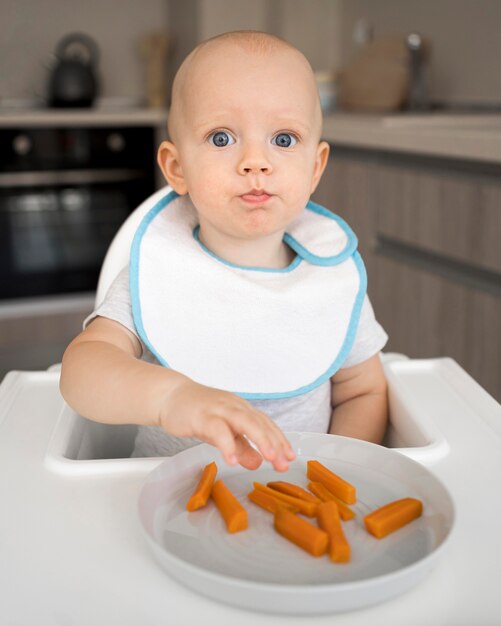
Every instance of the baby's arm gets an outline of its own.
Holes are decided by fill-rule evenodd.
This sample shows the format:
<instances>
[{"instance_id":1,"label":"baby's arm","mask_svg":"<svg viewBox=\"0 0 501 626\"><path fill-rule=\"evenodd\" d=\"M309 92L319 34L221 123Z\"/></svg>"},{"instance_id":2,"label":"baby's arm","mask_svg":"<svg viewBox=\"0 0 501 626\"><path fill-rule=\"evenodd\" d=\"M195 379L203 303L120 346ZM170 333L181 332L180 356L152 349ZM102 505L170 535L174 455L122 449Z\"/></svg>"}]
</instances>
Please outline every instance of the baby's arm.
<instances>
[{"instance_id":1,"label":"baby's arm","mask_svg":"<svg viewBox=\"0 0 501 626\"><path fill-rule=\"evenodd\" d=\"M258 468L262 459L243 436L247 435L256 445L263 457L271 462L276 470L285 471L294 454L285 436L268 416L252 407L248 402L233 394L201 385L179 373L159 365L150 364L140 360L141 346L136 336L119 323L103 317L97 317L68 347L63 357L60 387L65 400L81 415L100 422L120 424L129 423L160 426L169 434L182 437L194 437L218 447L226 462L232 465L238 463L250 469Z\"/></svg>"},{"instance_id":2,"label":"baby's arm","mask_svg":"<svg viewBox=\"0 0 501 626\"><path fill-rule=\"evenodd\" d=\"M387 385L379 355L378 354L355 366L339 370L332 378L332 394L333 410L329 432L333 434L343 435L377 443L381 443L387 426L388 410Z\"/></svg>"}]
</instances>

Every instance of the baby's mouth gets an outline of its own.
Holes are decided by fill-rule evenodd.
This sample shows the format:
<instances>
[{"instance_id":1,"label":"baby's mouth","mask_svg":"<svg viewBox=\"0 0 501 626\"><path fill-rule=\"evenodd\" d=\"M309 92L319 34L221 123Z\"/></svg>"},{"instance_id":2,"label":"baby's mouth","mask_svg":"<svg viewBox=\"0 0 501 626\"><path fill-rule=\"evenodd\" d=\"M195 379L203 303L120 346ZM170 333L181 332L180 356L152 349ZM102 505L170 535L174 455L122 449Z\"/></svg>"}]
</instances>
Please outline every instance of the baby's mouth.
<instances>
[{"instance_id":1,"label":"baby's mouth","mask_svg":"<svg viewBox=\"0 0 501 626\"><path fill-rule=\"evenodd\" d=\"M240 196L244 201L255 205L262 204L268 201L271 197L273 196L264 190L258 190L254 189Z\"/></svg>"}]
</instances>

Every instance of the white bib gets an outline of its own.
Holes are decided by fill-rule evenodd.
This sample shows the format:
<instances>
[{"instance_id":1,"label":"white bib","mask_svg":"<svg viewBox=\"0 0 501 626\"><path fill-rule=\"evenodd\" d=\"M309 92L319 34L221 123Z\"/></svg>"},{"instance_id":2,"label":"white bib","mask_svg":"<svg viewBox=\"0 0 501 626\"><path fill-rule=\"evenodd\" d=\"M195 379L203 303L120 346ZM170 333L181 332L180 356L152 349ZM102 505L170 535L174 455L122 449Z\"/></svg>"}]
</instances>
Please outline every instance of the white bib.
<instances>
[{"instance_id":1,"label":"white bib","mask_svg":"<svg viewBox=\"0 0 501 626\"><path fill-rule=\"evenodd\" d=\"M130 282L133 315L137 330L144 343L163 365L182 373L199 383L236 393L248 399L268 399L289 397L308 392L328 379L341 367L352 347L366 290L366 276L354 233L342 219L311 201L284 235L284 240L298 255L285 270L235 266L217 257L199 242L197 215L189 197L171 192L154 205L141 222L131 247Z\"/></svg>"}]
</instances>

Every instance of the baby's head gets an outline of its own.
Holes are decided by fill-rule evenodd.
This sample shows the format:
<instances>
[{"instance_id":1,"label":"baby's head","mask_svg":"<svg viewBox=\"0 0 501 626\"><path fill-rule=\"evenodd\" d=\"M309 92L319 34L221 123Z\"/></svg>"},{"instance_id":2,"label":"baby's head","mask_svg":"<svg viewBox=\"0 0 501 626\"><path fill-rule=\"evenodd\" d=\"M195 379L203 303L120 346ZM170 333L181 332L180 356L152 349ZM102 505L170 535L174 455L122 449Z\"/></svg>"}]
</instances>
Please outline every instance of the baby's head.
<instances>
[{"instance_id":1,"label":"baby's head","mask_svg":"<svg viewBox=\"0 0 501 626\"><path fill-rule=\"evenodd\" d=\"M303 209L316 186L325 167L329 148L325 142L320 142L322 119L315 79L310 65L302 53L281 39L265 33L250 31L239 31L221 35L202 43L186 58L175 77L168 123L171 141L164 142L159 148L159 163L169 184L181 195L188 193L199 215L201 228L215 228L237 238L253 238L282 231Z\"/></svg>"}]
</instances>

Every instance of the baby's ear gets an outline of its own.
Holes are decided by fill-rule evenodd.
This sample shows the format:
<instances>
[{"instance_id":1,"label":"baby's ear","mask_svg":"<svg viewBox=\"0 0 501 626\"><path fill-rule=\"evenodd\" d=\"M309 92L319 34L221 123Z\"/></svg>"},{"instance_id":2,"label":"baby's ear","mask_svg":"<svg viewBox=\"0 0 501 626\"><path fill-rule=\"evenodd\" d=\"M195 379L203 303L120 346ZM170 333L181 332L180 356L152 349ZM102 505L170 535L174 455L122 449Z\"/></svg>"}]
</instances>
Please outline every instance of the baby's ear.
<instances>
[{"instance_id":1,"label":"baby's ear","mask_svg":"<svg viewBox=\"0 0 501 626\"><path fill-rule=\"evenodd\" d=\"M157 160L160 168L169 185L180 195L186 194L188 190L179 159L179 154L175 145L171 142L167 141L163 141L158 149Z\"/></svg>"},{"instance_id":2,"label":"baby's ear","mask_svg":"<svg viewBox=\"0 0 501 626\"><path fill-rule=\"evenodd\" d=\"M329 144L325 141L321 141L317 147L315 161L314 172L313 172L311 193L313 193L317 186L324 171L327 164L330 148Z\"/></svg>"}]
</instances>

